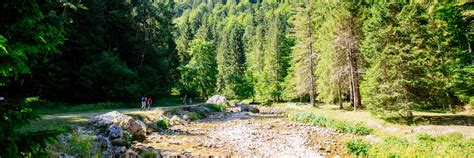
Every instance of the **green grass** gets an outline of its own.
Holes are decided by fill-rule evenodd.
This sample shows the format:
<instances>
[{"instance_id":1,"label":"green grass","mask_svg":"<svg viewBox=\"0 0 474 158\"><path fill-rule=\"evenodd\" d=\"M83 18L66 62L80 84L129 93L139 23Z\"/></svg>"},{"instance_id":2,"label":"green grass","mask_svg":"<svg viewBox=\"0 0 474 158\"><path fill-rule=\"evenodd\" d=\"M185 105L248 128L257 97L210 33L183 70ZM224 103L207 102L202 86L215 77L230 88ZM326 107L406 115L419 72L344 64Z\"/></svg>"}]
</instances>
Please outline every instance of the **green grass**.
<instances>
[{"instance_id":1,"label":"green grass","mask_svg":"<svg viewBox=\"0 0 474 158\"><path fill-rule=\"evenodd\" d=\"M311 124L315 126L324 127L326 127L338 130L339 132L346 133L350 133L358 135L367 135L369 134L374 130L370 128L361 123L355 123L343 121L341 121L329 118L322 116L318 116L312 113L291 113L289 116L290 119L294 121L307 123Z\"/></svg>"},{"instance_id":2,"label":"green grass","mask_svg":"<svg viewBox=\"0 0 474 158\"><path fill-rule=\"evenodd\" d=\"M47 130L58 130L66 132L71 130L72 125L84 125L87 120L87 118L81 117L79 118L68 118L62 119L64 118L58 119L51 119L45 120L43 119L31 122L29 125L23 127L18 129L18 132L38 131Z\"/></svg>"},{"instance_id":3,"label":"green grass","mask_svg":"<svg viewBox=\"0 0 474 158\"><path fill-rule=\"evenodd\" d=\"M112 103L108 102L104 103L86 104L82 104L74 105L63 103L41 102L36 102L26 105L26 106L36 111L40 114L48 114L67 113L71 113L92 112L96 112L113 109L134 108L140 108L136 106L136 105L124 103Z\"/></svg>"},{"instance_id":4,"label":"green grass","mask_svg":"<svg viewBox=\"0 0 474 158\"><path fill-rule=\"evenodd\" d=\"M345 145L349 152L355 155L367 155L370 157L470 157L474 156L474 138L467 139L463 138L461 134L454 133L452 134L438 136L434 136L426 134L421 134L414 137L399 137L391 136L385 137L382 141L371 144L359 138L353 139L346 142Z\"/></svg>"}]
</instances>

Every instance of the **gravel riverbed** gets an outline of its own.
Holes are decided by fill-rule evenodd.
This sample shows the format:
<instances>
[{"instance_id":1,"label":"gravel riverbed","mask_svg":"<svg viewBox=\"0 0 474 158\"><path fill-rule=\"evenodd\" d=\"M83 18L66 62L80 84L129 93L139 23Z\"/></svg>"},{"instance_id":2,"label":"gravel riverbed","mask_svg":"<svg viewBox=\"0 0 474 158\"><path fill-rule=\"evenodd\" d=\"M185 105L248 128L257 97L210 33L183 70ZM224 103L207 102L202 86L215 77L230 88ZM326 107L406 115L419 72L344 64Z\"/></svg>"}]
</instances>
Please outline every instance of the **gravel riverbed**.
<instances>
[{"instance_id":1,"label":"gravel riverbed","mask_svg":"<svg viewBox=\"0 0 474 158\"><path fill-rule=\"evenodd\" d=\"M245 112L223 112L221 113L214 113L210 115L205 119L200 120L173 126L168 130L150 134L143 143L133 144L136 146L146 146L160 149L163 156L213 156L260 157L309 157L342 156L347 153L342 147L341 140L345 137L351 137L348 135L344 135L330 129L311 126L305 124L288 121L284 115L278 114L256 114Z\"/></svg>"}]
</instances>

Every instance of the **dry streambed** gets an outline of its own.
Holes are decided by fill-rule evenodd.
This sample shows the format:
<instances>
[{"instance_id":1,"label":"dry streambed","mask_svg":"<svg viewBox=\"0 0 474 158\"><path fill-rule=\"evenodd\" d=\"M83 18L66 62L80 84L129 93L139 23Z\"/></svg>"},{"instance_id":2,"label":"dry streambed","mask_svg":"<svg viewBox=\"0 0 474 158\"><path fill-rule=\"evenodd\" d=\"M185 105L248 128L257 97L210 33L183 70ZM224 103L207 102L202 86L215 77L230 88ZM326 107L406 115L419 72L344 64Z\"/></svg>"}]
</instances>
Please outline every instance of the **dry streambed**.
<instances>
[{"instance_id":1,"label":"dry streambed","mask_svg":"<svg viewBox=\"0 0 474 158\"><path fill-rule=\"evenodd\" d=\"M173 126L168 130L152 133L141 143L132 144L136 147L151 147L156 149L160 149L163 156L176 156L180 155L189 156L266 156L289 157L314 157L344 155L345 153L340 140L345 136L331 129L309 126L304 124L287 121L283 115L277 114L255 114L247 112L223 112L210 114L206 119L200 120Z\"/></svg>"}]
</instances>

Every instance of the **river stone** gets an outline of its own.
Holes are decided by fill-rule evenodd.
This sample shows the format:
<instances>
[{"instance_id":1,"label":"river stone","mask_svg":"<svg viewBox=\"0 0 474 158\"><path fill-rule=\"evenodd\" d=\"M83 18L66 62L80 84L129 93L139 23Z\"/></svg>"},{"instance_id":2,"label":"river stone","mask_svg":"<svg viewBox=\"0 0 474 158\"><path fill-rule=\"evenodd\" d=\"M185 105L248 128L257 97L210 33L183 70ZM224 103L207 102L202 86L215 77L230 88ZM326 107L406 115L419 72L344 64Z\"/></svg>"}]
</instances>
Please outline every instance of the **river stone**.
<instances>
[{"instance_id":1,"label":"river stone","mask_svg":"<svg viewBox=\"0 0 474 158\"><path fill-rule=\"evenodd\" d=\"M123 146L114 146L108 149L107 150L107 155L106 153L105 157L116 157L118 158L122 156L127 150L127 148Z\"/></svg>"},{"instance_id":2,"label":"river stone","mask_svg":"<svg viewBox=\"0 0 474 158\"><path fill-rule=\"evenodd\" d=\"M115 124L112 124L107 130L106 135L110 138L108 139L113 139L122 138L123 136L123 131L121 127Z\"/></svg>"},{"instance_id":3,"label":"river stone","mask_svg":"<svg viewBox=\"0 0 474 158\"><path fill-rule=\"evenodd\" d=\"M97 135L95 138L95 141L99 143L99 146L106 149L110 147L112 147L112 143L111 142L108 138L101 135Z\"/></svg>"},{"instance_id":4,"label":"river stone","mask_svg":"<svg viewBox=\"0 0 474 158\"><path fill-rule=\"evenodd\" d=\"M133 120L133 118L116 111L113 111L108 113L97 116L88 120L88 124L94 127L99 128L106 128L113 124L115 124L119 126L123 129L134 135L144 136L146 133L146 125L141 121L137 120Z\"/></svg>"},{"instance_id":5,"label":"river stone","mask_svg":"<svg viewBox=\"0 0 474 158\"><path fill-rule=\"evenodd\" d=\"M188 114L184 114L182 117L182 119L188 121L190 119Z\"/></svg>"},{"instance_id":6,"label":"river stone","mask_svg":"<svg viewBox=\"0 0 474 158\"><path fill-rule=\"evenodd\" d=\"M173 115L171 119L170 120L170 124L173 125L181 124L183 122L181 118L180 119L177 115Z\"/></svg>"},{"instance_id":7,"label":"river stone","mask_svg":"<svg viewBox=\"0 0 474 158\"><path fill-rule=\"evenodd\" d=\"M215 95L213 96L206 101L206 103L219 104L225 104L227 102L226 97L218 95Z\"/></svg>"}]
</instances>

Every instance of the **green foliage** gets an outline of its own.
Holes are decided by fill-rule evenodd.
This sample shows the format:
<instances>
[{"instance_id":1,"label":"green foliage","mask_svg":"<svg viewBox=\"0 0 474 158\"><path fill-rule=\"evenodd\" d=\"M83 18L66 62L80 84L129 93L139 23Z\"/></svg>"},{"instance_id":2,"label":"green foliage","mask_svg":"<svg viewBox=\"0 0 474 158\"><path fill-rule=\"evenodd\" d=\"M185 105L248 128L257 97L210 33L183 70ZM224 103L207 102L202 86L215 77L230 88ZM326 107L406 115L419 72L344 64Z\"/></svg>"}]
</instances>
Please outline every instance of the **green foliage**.
<instances>
[{"instance_id":1,"label":"green foliage","mask_svg":"<svg viewBox=\"0 0 474 158\"><path fill-rule=\"evenodd\" d=\"M364 156L368 155L368 152L371 147L371 144L370 144L366 141L365 140L360 138L355 138L357 139L351 139L345 142L345 146L351 154L353 154L357 156Z\"/></svg>"},{"instance_id":2,"label":"green foliage","mask_svg":"<svg viewBox=\"0 0 474 158\"><path fill-rule=\"evenodd\" d=\"M291 18L291 22L293 26L295 39L295 44L292 48L292 53L291 51L288 71L288 75L286 76L284 85L285 85L284 95L286 99L292 99L301 98L307 95L311 95L310 93L311 89L316 90L311 86L311 82L315 83L313 78L313 82L310 77L314 77L314 67L311 67L310 63L316 65L316 61L313 56L315 52L314 44L312 34L316 28L314 20L315 18L310 18L315 16L313 11L310 5L304 4L296 4L293 6L297 7L296 12Z\"/></svg>"},{"instance_id":3,"label":"green foliage","mask_svg":"<svg viewBox=\"0 0 474 158\"><path fill-rule=\"evenodd\" d=\"M64 41L64 31L54 23L62 23L61 18L57 16L54 12L50 13L42 11L42 7L51 5L51 2L39 2L35 0L26 3L22 1L10 1L2 3L0 7L0 20L2 24L0 28L0 86L4 86L12 80L18 79L20 75L31 74L31 67L38 63L43 63L44 61L48 61L48 56L59 52L58 48Z\"/></svg>"},{"instance_id":4,"label":"green foliage","mask_svg":"<svg viewBox=\"0 0 474 158\"><path fill-rule=\"evenodd\" d=\"M217 65L215 57L215 50L210 42L199 39L196 39L191 42L190 47L188 52L191 57L190 61L185 65L179 68L181 74L180 83L181 87L181 91L183 91L189 96L194 96L198 97L205 98L214 93L216 86Z\"/></svg>"},{"instance_id":5,"label":"green foliage","mask_svg":"<svg viewBox=\"0 0 474 158\"><path fill-rule=\"evenodd\" d=\"M210 109L213 112L224 112L226 110L226 106L222 104L213 104L208 103L199 105L200 106L206 107Z\"/></svg>"},{"instance_id":6,"label":"green foliage","mask_svg":"<svg viewBox=\"0 0 474 158\"><path fill-rule=\"evenodd\" d=\"M467 96L471 96L462 89L470 87L472 77L466 79L463 75L472 74L469 68L472 62L468 60L468 46L465 41L469 31L465 20L462 20L462 13L459 6L451 4L416 3L403 5L396 3L380 4L371 7L369 16L363 26L364 33L366 37L362 42L361 51L369 65L364 77L365 79L361 86L363 87L363 101L366 106L375 113L381 114L386 111L397 112L404 116L409 117L412 110L424 107L435 108L448 107L452 110L457 103L455 98L463 98L464 102L468 101ZM455 88L458 83L463 83L463 88Z\"/></svg>"},{"instance_id":7,"label":"green foliage","mask_svg":"<svg viewBox=\"0 0 474 158\"><path fill-rule=\"evenodd\" d=\"M154 97L168 96L171 89L175 84L174 80L178 77L177 66L178 59L172 34L174 27L172 23L174 5L174 1L133 1L123 0L119 1L109 0L104 1L94 0L75 3L71 2L48 1L39 3L35 0L30 2L8 2L1 6L2 15L8 15L0 18L4 25L0 26L1 42L1 66L0 70L2 84L19 74L31 74L30 76L19 78L7 86L10 90L10 94L27 95L38 95L42 98L55 101L87 103L112 101L117 102L126 102L137 101L142 94Z\"/></svg>"},{"instance_id":8,"label":"green foliage","mask_svg":"<svg viewBox=\"0 0 474 158\"><path fill-rule=\"evenodd\" d=\"M137 74L133 71L127 67L127 66L119 57L117 53L113 52L104 52L97 57L90 65L85 65L81 68L79 82L84 83L83 88L90 92L82 96L89 99L97 100L101 100L102 97L107 98L111 101L132 100L140 97L137 93L139 86L127 83L130 83L137 79Z\"/></svg>"},{"instance_id":9,"label":"green foliage","mask_svg":"<svg viewBox=\"0 0 474 158\"><path fill-rule=\"evenodd\" d=\"M170 121L168 119L164 118L157 120L156 123L158 128L163 129L168 129L170 126Z\"/></svg>"},{"instance_id":10,"label":"green foliage","mask_svg":"<svg viewBox=\"0 0 474 158\"><path fill-rule=\"evenodd\" d=\"M289 117L291 120L301 122L308 123L312 125L322 127L326 127L338 130L339 132L346 133L350 133L358 135L367 135L373 132L373 129L370 128L361 123L354 123L336 120L327 118L322 116L318 116L312 113L294 113L296 114L291 114Z\"/></svg>"},{"instance_id":11,"label":"green foliage","mask_svg":"<svg viewBox=\"0 0 474 158\"><path fill-rule=\"evenodd\" d=\"M3 102L0 106L0 119L1 117L0 126L0 157L17 157L31 155L40 155L46 152L47 144L56 141L56 137L62 132L57 130L20 130L21 128L26 127L35 120L39 119L39 116L30 109L22 106L12 105Z\"/></svg>"}]
</instances>

